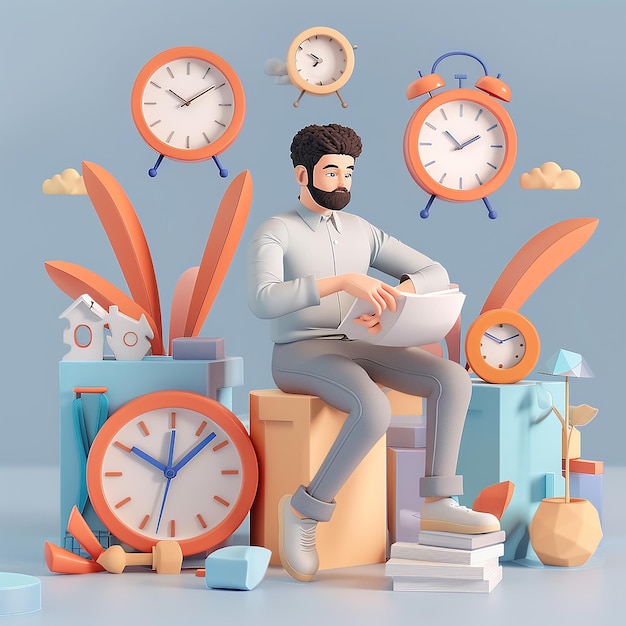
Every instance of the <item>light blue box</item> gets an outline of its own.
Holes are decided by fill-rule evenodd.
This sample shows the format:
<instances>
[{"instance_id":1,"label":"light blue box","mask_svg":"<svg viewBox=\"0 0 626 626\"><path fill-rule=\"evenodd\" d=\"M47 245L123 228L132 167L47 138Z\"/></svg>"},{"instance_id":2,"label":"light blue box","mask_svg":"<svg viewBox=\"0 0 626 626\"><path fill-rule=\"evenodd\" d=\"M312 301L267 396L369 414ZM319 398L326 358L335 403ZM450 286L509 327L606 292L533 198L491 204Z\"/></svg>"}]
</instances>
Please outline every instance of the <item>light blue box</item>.
<instances>
[{"instance_id":1,"label":"light blue box","mask_svg":"<svg viewBox=\"0 0 626 626\"><path fill-rule=\"evenodd\" d=\"M72 506L76 503L84 476L81 466L81 454L74 427L72 405L75 398L74 389L78 387L106 387L109 404L109 415L129 401L145 394L163 390L184 390L207 396L218 401L232 410L232 387L243 385L243 360L240 356L214 360L176 360L167 356L149 356L140 361L119 361L112 359L97 361L60 361L59 366L60 439L60 521L61 545L67 549L78 553L81 549L66 531L67 523ZM96 434L97 410L97 396L93 394L83 395L85 422L88 437L91 442ZM108 532L88 501L82 514L94 533L106 548L111 540Z\"/></svg>"},{"instance_id":2,"label":"light blue box","mask_svg":"<svg viewBox=\"0 0 626 626\"><path fill-rule=\"evenodd\" d=\"M574 472L570 472L570 496L573 498L581 498L590 501L597 510L602 523L603 482L603 474L587 474Z\"/></svg>"},{"instance_id":3,"label":"light blue box","mask_svg":"<svg viewBox=\"0 0 626 626\"><path fill-rule=\"evenodd\" d=\"M501 560L536 559L529 540L528 526L541 500L549 495L563 496L564 482L561 475L561 424L554 414L545 415L537 400L536 381L524 381L507 385L497 385L474 380L472 397L468 412L459 455L458 472L464 476L464 495L459 498L461 504L470 507L483 488L504 481L512 481L515 486L511 501L501 520L501 526L506 532L505 552ZM564 414L565 382L540 382L551 393L557 409Z\"/></svg>"}]
</instances>

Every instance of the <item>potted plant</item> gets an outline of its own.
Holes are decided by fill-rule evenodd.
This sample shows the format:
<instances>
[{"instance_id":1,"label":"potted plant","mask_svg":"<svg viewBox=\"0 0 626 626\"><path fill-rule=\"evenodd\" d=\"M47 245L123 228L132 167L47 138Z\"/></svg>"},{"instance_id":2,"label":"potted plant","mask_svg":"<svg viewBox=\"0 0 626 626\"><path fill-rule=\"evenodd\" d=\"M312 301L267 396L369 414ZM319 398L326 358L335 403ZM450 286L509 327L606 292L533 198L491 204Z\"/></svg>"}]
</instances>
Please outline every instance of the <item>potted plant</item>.
<instances>
[{"instance_id":1,"label":"potted plant","mask_svg":"<svg viewBox=\"0 0 626 626\"><path fill-rule=\"evenodd\" d=\"M554 405L552 394L539 383L537 389L540 404L546 406L548 414L553 411L561 423L563 432L565 487L565 497L543 498L529 526L529 531L531 544L541 562L546 565L567 566L576 566L584 564L594 553L602 537L602 532L598 512L590 501L580 498L570 498L570 442L576 427L588 424L596 415L598 410L588 405L569 406L569 377L589 377L594 376L580 354L561 349L549 359L541 373L565 377L565 416Z\"/></svg>"}]
</instances>

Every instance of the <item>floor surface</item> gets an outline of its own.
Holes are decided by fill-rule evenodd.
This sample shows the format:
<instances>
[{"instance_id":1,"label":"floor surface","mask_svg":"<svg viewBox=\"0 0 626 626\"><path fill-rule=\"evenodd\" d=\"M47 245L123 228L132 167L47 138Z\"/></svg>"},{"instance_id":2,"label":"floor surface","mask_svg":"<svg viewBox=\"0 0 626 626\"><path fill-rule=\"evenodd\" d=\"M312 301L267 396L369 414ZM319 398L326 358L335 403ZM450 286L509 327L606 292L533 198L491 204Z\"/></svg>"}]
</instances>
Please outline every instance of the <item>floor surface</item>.
<instances>
[{"instance_id":1,"label":"floor surface","mask_svg":"<svg viewBox=\"0 0 626 626\"><path fill-rule=\"evenodd\" d=\"M604 480L603 539L595 554L585 566L574 568L529 567L505 562L503 580L491 594L392 592L390 579L385 577L383 564L324 571L311 583L300 583L292 579L279 568L271 567L262 583L251 592L208 590L203 581L190 570L178 575L160 575L142 570L116 575L105 573L73 576L52 574L47 570L43 557L43 542L47 539L58 544L58 468L3 468L0 489L0 571L29 574L40 578L42 587L42 610L29 614L0 617L0 624L85 626L145 624L220 623L282 626L290 624L331 626L337 624L382 625L429 624L446 626L460 624L500 625L593 624L605 625L623 624L626 575L626 508L622 500L626 481L626 467L606 467Z\"/></svg>"}]
</instances>

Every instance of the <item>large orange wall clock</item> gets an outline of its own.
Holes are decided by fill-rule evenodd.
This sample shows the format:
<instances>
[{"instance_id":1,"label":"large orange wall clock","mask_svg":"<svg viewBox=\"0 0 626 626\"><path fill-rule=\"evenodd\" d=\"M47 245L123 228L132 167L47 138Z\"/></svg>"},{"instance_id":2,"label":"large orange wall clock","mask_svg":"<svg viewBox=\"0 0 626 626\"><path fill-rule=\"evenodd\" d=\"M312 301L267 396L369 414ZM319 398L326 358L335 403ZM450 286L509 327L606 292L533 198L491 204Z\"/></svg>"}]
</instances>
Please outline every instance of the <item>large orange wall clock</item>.
<instances>
[{"instance_id":1,"label":"large orange wall clock","mask_svg":"<svg viewBox=\"0 0 626 626\"><path fill-rule=\"evenodd\" d=\"M466 202L482 199L487 207L489 217L494 220L497 216L487 197L503 184L512 171L517 151L517 139L514 125L508 113L498 100L509 102L511 95L509 87L498 77L490 76L483 62L475 55L465 52L450 52L439 57L433 65L431 73L416 80L407 88L407 97L411 99L428 94L430 96L413 114L406 127L403 146L406 166L414 181L431 196L426 206L420 213L421 218L427 218L434 199L438 197L450 202ZM460 86L433 96L431 92L444 86L444 79L434 71L443 59L457 55L470 56L482 65L484 73L475 84L476 90L461 87L468 75L456 74Z\"/></svg>"},{"instance_id":2,"label":"large orange wall clock","mask_svg":"<svg viewBox=\"0 0 626 626\"><path fill-rule=\"evenodd\" d=\"M196 47L178 47L163 51L151 59L140 71L133 86L131 97L131 109L134 122L141 136L159 155L156 165L148 171L151 176L156 176L158 167L164 157L182 161L201 161L213 158L223 178L229 174L220 164L218 156L232 144L241 130L245 114L245 98L242 83L232 67L223 59L211 51Z\"/></svg>"},{"instance_id":3,"label":"large orange wall clock","mask_svg":"<svg viewBox=\"0 0 626 626\"><path fill-rule=\"evenodd\" d=\"M245 519L254 500L258 483L258 468L256 454L244 426L230 410L213 399L187 391L167 390L150 393L132 400L115 411L104 424L94 439L87 462L87 485L92 504L99 518L115 537L142 552L149 551L159 540L170 539L178 541L184 555L197 554L216 546L231 535Z\"/></svg>"},{"instance_id":4,"label":"large orange wall clock","mask_svg":"<svg viewBox=\"0 0 626 626\"><path fill-rule=\"evenodd\" d=\"M508 384L520 381L530 373L537 363L540 352L540 342L538 332L530 321L523 315L512 309L491 309L482 314L472 322L466 334L465 351L468 364L471 370L488 383Z\"/></svg>"}]
</instances>

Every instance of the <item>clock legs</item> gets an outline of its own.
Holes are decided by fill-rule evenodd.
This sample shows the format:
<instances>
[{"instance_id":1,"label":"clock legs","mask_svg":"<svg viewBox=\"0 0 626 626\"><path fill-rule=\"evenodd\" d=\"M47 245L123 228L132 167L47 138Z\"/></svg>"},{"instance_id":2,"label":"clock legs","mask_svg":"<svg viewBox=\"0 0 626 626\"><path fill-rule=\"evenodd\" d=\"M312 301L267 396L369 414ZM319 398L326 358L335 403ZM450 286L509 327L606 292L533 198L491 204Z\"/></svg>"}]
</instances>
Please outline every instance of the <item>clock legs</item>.
<instances>
[{"instance_id":1,"label":"clock legs","mask_svg":"<svg viewBox=\"0 0 626 626\"><path fill-rule=\"evenodd\" d=\"M428 218L429 216L430 208L432 205L436 197L437 196L433 194L428 201L426 207L421 211L420 212L420 216L424 219Z\"/></svg>"},{"instance_id":2,"label":"clock legs","mask_svg":"<svg viewBox=\"0 0 626 626\"><path fill-rule=\"evenodd\" d=\"M483 201L488 211L488 217L491 219L496 219L497 215L497 213L492 207L487 197L483 197Z\"/></svg>"},{"instance_id":3,"label":"clock legs","mask_svg":"<svg viewBox=\"0 0 626 626\"><path fill-rule=\"evenodd\" d=\"M163 160L164 156L163 154L160 154L154 166L148 170L148 173L150 177L156 177L158 168Z\"/></svg>"},{"instance_id":4,"label":"clock legs","mask_svg":"<svg viewBox=\"0 0 626 626\"><path fill-rule=\"evenodd\" d=\"M433 194L430 197L425 207L420 213L420 217L424 219L429 218L430 209L437 195ZM497 219L497 213L492 207L487 197L482 198L488 212L488 217L491 219Z\"/></svg>"}]
</instances>

